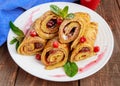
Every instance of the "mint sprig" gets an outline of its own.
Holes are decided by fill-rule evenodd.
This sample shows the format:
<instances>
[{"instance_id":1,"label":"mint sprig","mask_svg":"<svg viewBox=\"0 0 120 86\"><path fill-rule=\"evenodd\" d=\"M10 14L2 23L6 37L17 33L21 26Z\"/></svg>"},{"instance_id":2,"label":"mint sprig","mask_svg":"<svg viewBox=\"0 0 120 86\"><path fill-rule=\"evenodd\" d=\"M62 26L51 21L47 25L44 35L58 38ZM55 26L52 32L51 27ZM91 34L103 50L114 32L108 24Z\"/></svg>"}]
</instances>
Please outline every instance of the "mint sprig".
<instances>
[{"instance_id":1,"label":"mint sprig","mask_svg":"<svg viewBox=\"0 0 120 86\"><path fill-rule=\"evenodd\" d=\"M54 5L50 5L50 10L56 14L60 16L61 14L61 10L58 6Z\"/></svg>"},{"instance_id":2,"label":"mint sprig","mask_svg":"<svg viewBox=\"0 0 120 86\"><path fill-rule=\"evenodd\" d=\"M18 40L15 38L11 40L10 43L11 44L13 44L17 42Z\"/></svg>"},{"instance_id":3,"label":"mint sprig","mask_svg":"<svg viewBox=\"0 0 120 86\"><path fill-rule=\"evenodd\" d=\"M14 37L10 42L10 44L12 44L16 43L16 50L18 48L20 44L23 40L25 36L23 31L21 30L10 21L9 24L11 29L17 36L18 37Z\"/></svg>"},{"instance_id":4,"label":"mint sprig","mask_svg":"<svg viewBox=\"0 0 120 86\"><path fill-rule=\"evenodd\" d=\"M70 77L72 77L76 75L78 71L78 67L75 62L71 62L70 61L66 62L67 63L63 66L64 68L64 70L67 76L68 75Z\"/></svg>"},{"instance_id":5,"label":"mint sprig","mask_svg":"<svg viewBox=\"0 0 120 86\"><path fill-rule=\"evenodd\" d=\"M74 18L74 14L73 13L69 13L68 15L68 11L69 7L67 6L66 6L62 9L60 8L56 5L50 5L50 10L56 14L60 16L64 19L70 19Z\"/></svg>"},{"instance_id":6,"label":"mint sprig","mask_svg":"<svg viewBox=\"0 0 120 86\"><path fill-rule=\"evenodd\" d=\"M23 31L21 30L17 27L10 21L9 24L12 31L17 35L23 37L24 35Z\"/></svg>"},{"instance_id":7,"label":"mint sprig","mask_svg":"<svg viewBox=\"0 0 120 86\"><path fill-rule=\"evenodd\" d=\"M61 12L61 13L64 19L68 14L68 11L69 7L67 6L65 6Z\"/></svg>"}]
</instances>

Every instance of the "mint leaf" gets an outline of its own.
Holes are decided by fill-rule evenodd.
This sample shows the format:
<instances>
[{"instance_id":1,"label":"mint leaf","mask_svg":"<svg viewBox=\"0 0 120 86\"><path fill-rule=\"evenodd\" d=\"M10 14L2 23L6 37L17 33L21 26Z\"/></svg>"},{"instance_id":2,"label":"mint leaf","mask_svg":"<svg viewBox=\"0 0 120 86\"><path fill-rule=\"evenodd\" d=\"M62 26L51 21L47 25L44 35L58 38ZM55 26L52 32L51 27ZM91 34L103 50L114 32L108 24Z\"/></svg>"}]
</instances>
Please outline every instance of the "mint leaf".
<instances>
[{"instance_id":1,"label":"mint leaf","mask_svg":"<svg viewBox=\"0 0 120 86\"><path fill-rule=\"evenodd\" d=\"M17 50L20 44L19 40L18 42L17 40L16 46L16 50Z\"/></svg>"},{"instance_id":2,"label":"mint leaf","mask_svg":"<svg viewBox=\"0 0 120 86\"><path fill-rule=\"evenodd\" d=\"M10 21L9 23L11 30L18 36L16 37L10 41L10 44L12 44L16 43L16 51L17 49L18 48L20 44L23 40L25 36L22 30L21 30Z\"/></svg>"},{"instance_id":3,"label":"mint leaf","mask_svg":"<svg viewBox=\"0 0 120 86\"><path fill-rule=\"evenodd\" d=\"M18 41L15 37L14 39L10 41L10 44L13 44Z\"/></svg>"},{"instance_id":4,"label":"mint leaf","mask_svg":"<svg viewBox=\"0 0 120 86\"><path fill-rule=\"evenodd\" d=\"M20 42L22 42L24 38L25 37L19 37L21 36L15 38Z\"/></svg>"},{"instance_id":5,"label":"mint leaf","mask_svg":"<svg viewBox=\"0 0 120 86\"><path fill-rule=\"evenodd\" d=\"M65 6L62 11L63 12L61 12L64 18L67 16L69 7L67 6Z\"/></svg>"},{"instance_id":6,"label":"mint leaf","mask_svg":"<svg viewBox=\"0 0 120 86\"><path fill-rule=\"evenodd\" d=\"M58 6L54 5L50 5L50 7L51 11L60 16L61 14L61 10Z\"/></svg>"},{"instance_id":7,"label":"mint leaf","mask_svg":"<svg viewBox=\"0 0 120 86\"><path fill-rule=\"evenodd\" d=\"M78 71L78 67L75 62L70 62L68 61L64 66L64 70L67 76L68 74L69 77L73 77L75 74L76 76L76 74Z\"/></svg>"},{"instance_id":8,"label":"mint leaf","mask_svg":"<svg viewBox=\"0 0 120 86\"><path fill-rule=\"evenodd\" d=\"M73 13L69 13L66 17L66 19L70 19L74 18L74 14Z\"/></svg>"},{"instance_id":9,"label":"mint leaf","mask_svg":"<svg viewBox=\"0 0 120 86\"><path fill-rule=\"evenodd\" d=\"M23 41L24 37L17 37L13 39L10 41L10 44L13 44L18 41L21 43Z\"/></svg>"},{"instance_id":10,"label":"mint leaf","mask_svg":"<svg viewBox=\"0 0 120 86\"><path fill-rule=\"evenodd\" d=\"M23 31L21 30L17 27L10 21L9 24L11 29L16 35L21 36L23 37L24 35Z\"/></svg>"},{"instance_id":11,"label":"mint leaf","mask_svg":"<svg viewBox=\"0 0 120 86\"><path fill-rule=\"evenodd\" d=\"M23 41L24 37L17 37L13 39L10 41L10 44L12 44L16 43L16 51L17 49L22 41Z\"/></svg>"},{"instance_id":12,"label":"mint leaf","mask_svg":"<svg viewBox=\"0 0 120 86\"><path fill-rule=\"evenodd\" d=\"M60 16L64 19L71 19L75 16L74 15L73 13L68 14L68 10L69 8L70 7L66 6L62 9L61 10L58 6L54 5L50 5L50 10L54 13Z\"/></svg>"}]
</instances>

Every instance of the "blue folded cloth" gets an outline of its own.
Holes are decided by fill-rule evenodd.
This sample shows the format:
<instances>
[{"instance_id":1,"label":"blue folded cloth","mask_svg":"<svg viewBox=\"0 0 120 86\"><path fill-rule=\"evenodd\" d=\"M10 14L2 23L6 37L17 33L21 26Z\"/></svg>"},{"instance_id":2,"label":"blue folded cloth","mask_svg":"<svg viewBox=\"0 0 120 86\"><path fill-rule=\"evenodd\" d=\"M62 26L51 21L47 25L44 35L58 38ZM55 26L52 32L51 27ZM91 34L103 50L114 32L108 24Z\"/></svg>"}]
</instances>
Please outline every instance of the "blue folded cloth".
<instances>
[{"instance_id":1,"label":"blue folded cloth","mask_svg":"<svg viewBox=\"0 0 120 86\"><path fill-rule=\"evenodd\" d=\"M48 2L58 1L73 2L77 0L0 0L0 46L2 46L6 41L9 29L9 21L13 21L22 13L26 10L36 5Z\"/></svg>"}]
</instances>

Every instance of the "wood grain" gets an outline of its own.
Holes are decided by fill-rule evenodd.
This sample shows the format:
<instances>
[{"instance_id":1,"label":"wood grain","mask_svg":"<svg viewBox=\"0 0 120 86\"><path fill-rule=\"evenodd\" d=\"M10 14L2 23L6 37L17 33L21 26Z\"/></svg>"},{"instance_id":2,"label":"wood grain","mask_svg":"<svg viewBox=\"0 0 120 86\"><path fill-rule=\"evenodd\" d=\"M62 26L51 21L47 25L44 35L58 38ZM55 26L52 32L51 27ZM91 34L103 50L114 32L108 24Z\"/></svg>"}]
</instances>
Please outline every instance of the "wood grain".
<instances>
[{"instance_id":1,"label":"wood grain","mask_svg":"<svg viewBox=\"0 0 120 86\"><path fill-rule=\"evenodd\" d=\"M14 86L15 81L16 79L17 71L18 67L11 58L11 57L8 52L6 44L5 44L1 47L0 48L0 86Z\"/></svg>"},{"instance_id":2,"label":"wood grain","mask_svg":"<svg viewBox=\"0 0 120 86\"><path fill-rule=\"evenodd\" d=\"M18 73L19 71L18 77L17 77L15 86L78 86L78 85L77 81L69 82L63 82L65 83L58 82L48 81L41 79L38 78L31 75L27 73L21 69L19 69ZM22 75L22 76L21 77L21 75Z\"/></svg>"}]
</instances>

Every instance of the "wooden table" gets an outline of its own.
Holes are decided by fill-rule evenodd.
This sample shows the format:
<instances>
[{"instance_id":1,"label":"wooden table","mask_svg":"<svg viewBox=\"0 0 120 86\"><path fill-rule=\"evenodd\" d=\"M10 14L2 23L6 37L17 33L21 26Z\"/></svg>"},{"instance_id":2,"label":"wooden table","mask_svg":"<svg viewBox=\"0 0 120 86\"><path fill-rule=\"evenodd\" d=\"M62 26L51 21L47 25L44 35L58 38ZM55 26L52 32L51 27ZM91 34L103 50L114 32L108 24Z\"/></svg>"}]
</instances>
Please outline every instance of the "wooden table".
<instances>
[{"instance_id":1,"label":"wooden table","mask_svg":"<svg viewBox=\"0 0 120 86\"><path fill-rule=\"evenodd\" d=\"M17 66L15 62L14 62L9 54L6 43L2 46L0 48L0 86L120 86L120 0L102 0L101 4L99 6L96 11L105 19L110 26L113 33L114 39L114 50L110 60L109 61L101 70L94 74L88 77L77 81L67 82L53 82L44 80L33 76L29 74Z\"/></svg>"}]
</instances>

